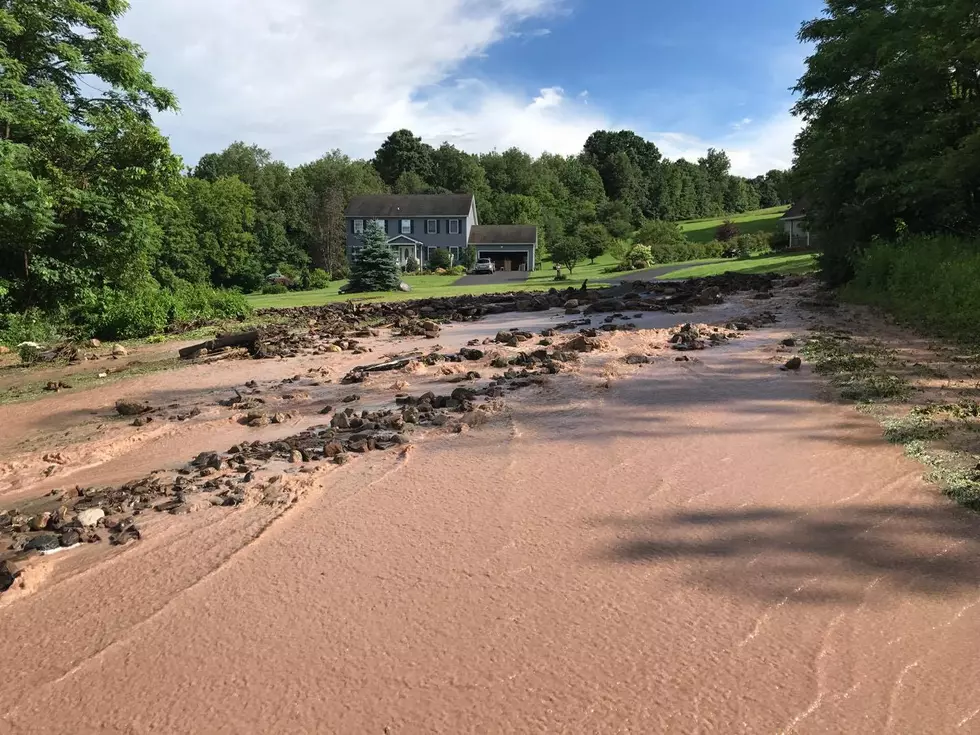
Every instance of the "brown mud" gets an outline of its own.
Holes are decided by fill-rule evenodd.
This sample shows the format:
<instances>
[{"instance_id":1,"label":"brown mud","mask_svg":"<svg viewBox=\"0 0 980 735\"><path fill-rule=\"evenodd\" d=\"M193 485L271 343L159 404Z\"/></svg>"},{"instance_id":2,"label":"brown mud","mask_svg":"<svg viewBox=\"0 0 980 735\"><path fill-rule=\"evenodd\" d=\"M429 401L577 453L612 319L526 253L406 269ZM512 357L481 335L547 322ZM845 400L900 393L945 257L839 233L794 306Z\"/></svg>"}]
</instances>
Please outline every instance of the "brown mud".
<instances>
[{"instance_id":1,"label":"brown mud","mask_svg":"<svg viewBox=\"0 0 980 735\"><path fill-rule=\"evenodd\" d=\"M209 490L185 492L186 513L146 511L134 516L141 536L122 545L89 544L16 562L21 576L0 596L1 732L678 732L979 732L975 646L980 640L980 521L922 480L923 467L883 440L876 419L827 399L827 383L805 358L799 370L779 370L800 350L781 344L841 315L802 307L813 286L778 286L767 299L745 291L687 313L566 314L564 309L502 314L441 326L436 339L380 333L360 340L363 350L203 364L0 409L4 429L0 507L28 507L55 489L123 486L159 472L206 484L213 474L179 474L202 452L216 452L230 474L229 449L257 442L274 452L238 505L197 503ZM341 466L328 460L319 434L308 461L293 462L275 444L334 429L341 443L355 440L331 419L347 409L401 418L427 393L450 398L459 387L495 392L426 402L447 420L406 432L409 443L359 454ZM414 360L397 370L360 374L355 368L403 355L458 354L479 349L480 358ZM149 403L155 421L136 428L114 408L123 399ZM235 393L284 421L250 427ZM583 317L593 324L558 328Z\"/></svg>"}]
</instances>

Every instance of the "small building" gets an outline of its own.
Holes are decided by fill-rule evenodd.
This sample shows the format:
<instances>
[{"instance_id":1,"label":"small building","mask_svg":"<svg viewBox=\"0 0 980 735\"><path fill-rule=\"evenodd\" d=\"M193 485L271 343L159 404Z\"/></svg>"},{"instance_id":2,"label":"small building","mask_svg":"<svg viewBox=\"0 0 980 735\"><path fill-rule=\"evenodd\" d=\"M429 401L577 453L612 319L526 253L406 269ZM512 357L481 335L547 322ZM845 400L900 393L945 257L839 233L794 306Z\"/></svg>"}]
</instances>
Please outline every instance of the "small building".
<instances>
[{"instance_id":1,"label":"small building","mask_svg":"<svg viewBox=\"0 0 980 735\"><path fill-rule=\"evenodd\" d=\"M800 200L792 205L784 214L780 220L784 230L790 236L790 247L798 247L809 246L811 238L807 224L807 205L805 200Z\"/></svg>"},{"instance_id":2,"label":"small building","mask_svg":"<svg viewBox=\"0 0 980 735\"><path fill-rule=\"evenodd\" d=\"M492 258L499 270L533 270L536 262L537 228L532 225L480 225L475 198L469 194L434 195L369 195L353 197L347 209L347 252L349 259L354 260L363 245L363 233L370 223L376 223L388 237L388 243L403 268L412 257L424 270L433 252L439 249L447 249L454 263L459 263L468 247L473 245L479 258Z\"/></svg>"}]
</instances>

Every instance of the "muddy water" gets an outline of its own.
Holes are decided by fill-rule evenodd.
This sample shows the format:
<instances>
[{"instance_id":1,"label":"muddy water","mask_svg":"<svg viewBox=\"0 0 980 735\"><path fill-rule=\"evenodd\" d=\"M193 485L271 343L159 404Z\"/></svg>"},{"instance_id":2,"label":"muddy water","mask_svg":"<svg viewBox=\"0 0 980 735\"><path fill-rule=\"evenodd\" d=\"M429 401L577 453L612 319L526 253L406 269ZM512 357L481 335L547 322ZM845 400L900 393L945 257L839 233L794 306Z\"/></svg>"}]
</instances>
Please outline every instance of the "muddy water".
<instances>
[{"instance_id":1,"label":"muddy water","mask_svg":"<svg viewBox=\"0 0 980 735\"><path fill-rule=\"evenodd\" d=\"M178 520L100 565L75 574L67 559L32 593L0 609L1 732L118 732L567 733L980 732L977 649L980 638L980 523L921 482L921 468L881 441L875 425L850 409L821 403L813 376L776 371L772 346L782 332L759 332L735 346L706 351L693 363L675 363L668 354L650 366L628 368L613 358L651 345L646 333L615 336L612 353L587 357L579 371L515 399L506 418L464 435L428 438L402 459L376 455L329 474L294 507L274 520L267 508L228 513L216 525L197 515Z\"/></svg>"}]
</instances>

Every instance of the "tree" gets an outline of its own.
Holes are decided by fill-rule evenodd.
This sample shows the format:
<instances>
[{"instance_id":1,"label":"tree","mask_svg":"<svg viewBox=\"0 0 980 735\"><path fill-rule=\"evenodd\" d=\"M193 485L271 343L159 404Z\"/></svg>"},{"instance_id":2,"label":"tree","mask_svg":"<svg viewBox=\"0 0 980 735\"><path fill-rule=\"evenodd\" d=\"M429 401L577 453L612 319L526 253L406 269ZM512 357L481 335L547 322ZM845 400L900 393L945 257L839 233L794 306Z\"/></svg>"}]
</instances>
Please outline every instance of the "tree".
<instances>
[{"instance_id":1,"label":"tree","mask_svg":"<svg viewBox=\"0 0 980 735\"><path fill-rule=\"evenodd\" d=\"M76 2L72 0L9 0L0 5L0 135L5 143L3 173L11 185L24 191L27 198L15 206L11 189L5 192L6 228L18 227L24 240L0 242L0 280L9 281L14 306L77 304L97 287L136 288L148 279L148 252L159 246L160 231L152 217L179 172L179 162L152 121L152 114L176 108L174 95L158 86L143 68L143 50L120 36L115 22L127 6L122 2ZM23 217L28 208L35 212L27 221Z\"/></svg>"},{"instance_id":2,"label":"tree","mask_svg":"<svg viewBox=\"0 0 980 735\"><path fill-rule=\"evenodd\" d=\"M404 269L406 273L416 273L420 270L420 266L418 261L414 255L410 255L406 262L405 268Z\"/></svg>"},{"instance_id":3,"label":"tree","mask_svg":"<svg viewBox=\"0 0 980 735\"><path fill-rule=\"evenodd\" d=\"M376 152L373 164L384 182L389 186L394 186L401 175L410 171L416 174L424 181L430 181L432 177L432 148L409 130L402 129L392 133Z\"/></svg>"},{"instance_id":4,"label":"tree","mask_svg":"<svg viewBox=\"0 0 980 735\"><path fill-rule=\"evenodd\" d=\"M256 145L250 145L237 140L220 153L204 154L195 168L192 176L213 182L222 177L236 176L255 190L257 188L261 171L273 160L270 152Z\"/></svg>"},{"instance_id":5,"label":"tree","mask_svg":"<svg viewBox=\"0 0 980 735\"><path fill-rule=\"evenodd\" d=\"M576 231L576 236L582 243L585 250L585 255L594 265L595 259L603 255L608 247L611 239L609 234L605 227L600 224L581 224Z\"/></svg>"},{"instance_id":6,"label":"tree","mask_svg":"<svg viewBox=\"0 0 980 735\"><path fill-rule=\"evenodd\" d=\"M438 248L431 251L429 255L429 268L433 270L439 269L446 270L452 267L452 258L449 251L443 248Z\"/></svg>"},{"instance_id":7,"label":"tree","mask_svg":"<svg viewBox=\"0 0 980 735\"><path fill-rule=\"evenodd\" d=\"M576 236L566 236L551 244L551 254L553 262L566 268L571 273L576 265L586 256L586 248L582 241Z\"/></svg>"},{"instance_id":8,"label":"tree","mask_svg":"<svg viewBox=\"0 0 980 735\"><path fill-rule=\"evenodd\" d=\"M434 186L449 192L471 194L481 198L488 196L490 191L486 173L476 157L462 151L448 143L443 143L440 147L434 150L431 156L432 164L432 182Z\"/></svg>"},{"instance_id":9,"label":"tree","mask_svg":"<svg viewBox=\"0 0 980 735\"><path fill-rule=\"evenodd\" d=\"M661 245L678 245L683 244L688 241L680 228L676 223L659 220L653 220L646 223L637 234L636 241L650 246Z\"/></svg>"},{"instance_id":10,"label":"tree","mask_svg":"<svg viewBox=\"0 0 980 735\"><path fill-rule=\"evenodd\" d=\"M898 227L908 235L938 232L970 237L980 232L980 198L975 195L980 171L980 49L980 23L975 0L909 0L885 3L860 3L830 0L822 16L803 25L799 39L815 47L796 89L800 96L794 111L806 124L796 141L793 183L806 197L810 228L824 233L824 274L833 284L848 280L853 274L854 254L872 240L895 238Z\"/></svg>"},{"instance_id":11,"label":"tree","mask_svg":"<svg viewBox=\"0 0 980 735\"><path fill-rule=\"evenodd\" d=\"M363 245L353 264L350 280L346 292L360 293L365 292L380 292L397 290L401 282L401 274L395 255L387 243L387 237L380 227L371 222L366 228L362 237Z\"/></svg>"},{"instance_id":12,"label":"tree","mask_svg":"<svg viewBox=\"0 0 980 735\"><path fill-rule=\"evenodd\" d=\"M405 195L438 193L437 189L424 181L420 175L414 171L406 171L399 176L392 188L392 193Z\"/></svg>"}]
</instances>

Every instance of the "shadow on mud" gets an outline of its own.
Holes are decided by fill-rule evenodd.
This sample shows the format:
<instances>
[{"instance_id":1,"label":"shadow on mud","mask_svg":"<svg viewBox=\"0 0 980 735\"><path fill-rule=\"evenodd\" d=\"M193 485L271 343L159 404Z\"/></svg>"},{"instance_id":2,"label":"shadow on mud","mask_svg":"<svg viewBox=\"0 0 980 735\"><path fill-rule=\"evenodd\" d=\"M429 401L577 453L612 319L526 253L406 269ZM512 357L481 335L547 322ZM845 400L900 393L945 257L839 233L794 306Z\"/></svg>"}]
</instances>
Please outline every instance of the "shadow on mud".
<instances>
[{"instance_id":1,"label":"shadow on mud","mask_svg":"<svg viewBox=\"0 0 980 735\"><path fill-rule=\"evenodd\" d=\"M724 509L642 516L612 516L592 518L589 527L611 529L618 538L601 558L618 563L650 563L678 569L685 583L734 596L747 596L799 604L817 604L862 600L871 585L880 583L907 593L928 596L942 596L975 591L980 585L980 527L975 514L951 504L925 507L854 505L809 511L760 507L735 510Z\"/></svg>"}]
</instances>

